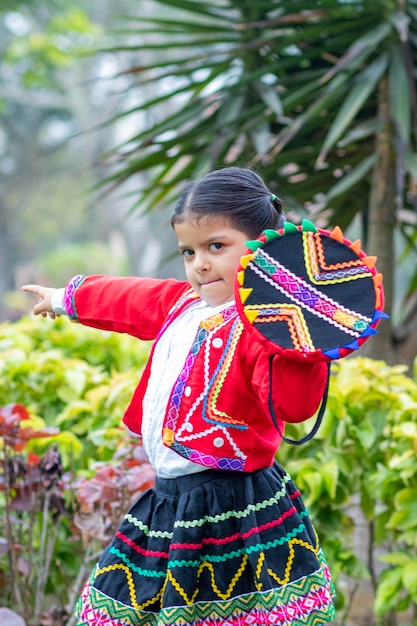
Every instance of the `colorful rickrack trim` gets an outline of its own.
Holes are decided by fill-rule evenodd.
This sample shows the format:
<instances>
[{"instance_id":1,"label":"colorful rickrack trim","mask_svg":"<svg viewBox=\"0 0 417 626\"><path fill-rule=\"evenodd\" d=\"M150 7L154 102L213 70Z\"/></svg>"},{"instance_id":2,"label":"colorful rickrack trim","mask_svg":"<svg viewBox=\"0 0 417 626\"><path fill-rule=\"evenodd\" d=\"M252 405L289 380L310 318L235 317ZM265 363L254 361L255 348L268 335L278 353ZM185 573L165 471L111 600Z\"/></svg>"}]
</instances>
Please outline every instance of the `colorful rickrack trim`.
<instances>
[{"instance_id":1,"label":"colorful rickrack trim","mask_svg":"<svg viewBox=\"0 0 417 626\"><path fill-rule=\"evenodd\" d=\"M208 568L211 572L211 580L220 599L198 605L192 600L178 582L173 571L167 570L166 582L176 588L184 601L184 605L161 608L158 613L151 612L147 607L159 604L165 587L162 586L158 594L145 603L138 604L132 573L124 562L100 569L96 567L85 586L75 609L80 625L99 624L117 624L121 626L178 626L183 623L192 626L214 625L231 626L272 623L283 626L292 623L297 623L312 626L331 621L336 617L332 600L334 591L327 564L320 550L317 555L321 566L317 571L275 589L253 591L243 596L234 596L228 589L224 594L216 587L211 564L204 563L200 565L200 571ZM118 602L94 587L94 581L97 576L116 570L123 570L129 591L131 606ZM243 559L241 567L235 574L240 577L246 574L247 559Z\"/></svg>"},{"instance_id":2,"label":"colorful rickrack trim","mask_svg":"<svg viewBox=\"0 0 417 626\"><path fill-rule=\"evenodd\" d=\"M274 259L262 249L259 249L249 266L267 282L284 294L298 305L317 316L322 318L355 337L359 337L361 333L367 329L371 319L341 305L290 271ZM336 279L326 282L336 282ZM366 275L370 276L369 270Z\"/></svg>"},{"instance_id":3,"label":"colorful rickrack trim","mask_svg":"<svg viewBox=\"0 0 417 626\"><path fill-rule=\"evenodd\" d=\"M231 365L236 346L244 327L238 317L236 307L232 305L215 315L201 322L200 326L186 359L184 366L175 383L168 404L166 420L162 438L165 445L171 448L187 459L214 469L225 469L237 471L244 471L246 457L236 444L229 431L232 427L240 430L248 428L244 422L233 419L225 413L217 409L217 400ZM204 390L196 399L188 411L183 425L179 429L177 425L183 397L189 376L198 354L204 349ZM234 458L199 453L186 444L197 437L208 437L218 430L228 442L233 449L235 454ZM215 372L210 377L208 364L210 359L211 343L217 329L232 320L236 318L232 324ZM202 404L202 417L207 423L215 425L196 435L187 432L187 425L195 412Z\"/></svg>"},{"instance_id":4,"label":"colorful rickrack trim","mask_svg":"<svg viewBox=\"0 0 417 626\"><path fill-rule=\"evenodd\" d=\"M237 318L232 325L222 353L215 371L208 384L208 394L205 395L203 403L203 411L202 415L203 419L210 423L219 424L224 424L232 428L247 429L247 425L240 420L235 420L227 414L217 409L217 400L229 371L232 363L238 341L244 329L243 324Z\"/></svg>"},{"instance_id":5,"label":"colorful rickrack trim","mask_svg":"<svg viewBox=\"0 0 417 626\"><path fill-rule=\"evenodd\" d=\"M185 387L191 371L198 354L203 346L206 345L206 340L209 334L215 329L228 322L237 316L236 306L232 305L224 310L219 314L207 319L202 322L188 354L183 368L172 390L168 405L166 426L173 431L175 430L182 398L184 393ZM206 377L205 384L204 395L208 394L209 386L209 380L206 373ZM204 396L198 399L198 404L200 404ZM192 410L195 411L197 405L193 405Z\"/></svg>"},{"instance_id":6,"label":"colorful rickrack trim","mask_svg":"<svg viewBox=\"0 0 417 626\"><path fill-rule=\"evenodd\" d=\"M330 265L326 263L322 240L320 233L304 232L302 234L304 251L305 255L306 269L311 282L318 284L333 284L343 282L347 279L360 278L367 276L372 276L369 268L360 257Z\"/></svg>"},{"instance_id":7,"label":"colorful rickrack trim","mask_svg":"<svg viewBox=\"0 0 417 626\"><path fill-rule=\"evenodd\" d=\"M198 354L206 339L208 332L205 328L200 327L185 361L183 368L173 388L168 404L166 427L173 432L175 431L181 404L188 378ZM163 442L169 445L168 441Z\"/></svg>"},{"instance_id":8,"label":"colorful rickrack trim","mask_svg":"<svg viewBox=\"0 0 417 626\"><path fill-rule=\"evenodd\" d=\"M214 469L237 471L244 471L245 467L245 460L218 456L197 451L175 440L171 448L182 456L197 464Z\"/></svg>"},{"instance_id":9,"label":"colorful rickrack trim","mask_svg":"<svg viewBox=\"0 0 417 626\"><path fill-rule=\"evenodd\" d=\"M345 238L340 228L336 226L331 232L321 229L304 219L300 227L286 221L280 230L265 230L259 239L245 242L250 252L242 257L237 274L236 300L241 317L263 334L262 325L271 322L285 322L295 352L306 354L313 352L329 359L341 358L360 347L368 337L378 332L375 328L381 319L389 317L383 312L384 299L381 274L375 270L376 257L368 256L362 251L360 239L352 242ZM347 284L364 278L372 281L374 294L374 309L354 310L330 296L337 292L322 288ZM268 253L267 244L281 238L300 233L303 256L297 262L304 262L304 277L293 272ZM352 338L346 344L327 349L319 349L312 341L304 313L321 319ZM269 291L272 302L263 297L268 291L267 287L257 303L251 296L255 284L254 274L258 275L260 280L283 294L283 303L278 303ZM339 261L338 250L335 244L330 245L325 241L326 237L346 246L352 251L344 256L342 248ZM251 270L252 279L246 283L246 271ZM366 297L371 304L372 298L368 290ZM326 260L326 250L332 251Z\"/></svg>"},{"instance_id":10,"label":"colorful rickrack trim","mask_svg":"<svg viewBox=\"0 0 417 626\"><path fill-rule=\"evenodd\" d=\"M76 309L74 296L76 291L84 281L86 277L85 275L76 275L70 280L66 286L64 294L64 306L69 319L73 321L77 321L78 317Z\"/></svg>"},{"instance_id":11,"label":"colorful rickrack trim","mask_svg":"<svg viewBox=\"0 0 417 626\"><path fill-rule=\"evenodd\" d=\"M256 310L257 314L256 323L266 323L280 321L287 323L289 332L295 349L305 352L310 352L316 349L313 342L301 308L294 305L284 304L277 305L273 304L265 304L260 306L259 305L247 306L247 311Z\"/></svg>"}]
</instances>

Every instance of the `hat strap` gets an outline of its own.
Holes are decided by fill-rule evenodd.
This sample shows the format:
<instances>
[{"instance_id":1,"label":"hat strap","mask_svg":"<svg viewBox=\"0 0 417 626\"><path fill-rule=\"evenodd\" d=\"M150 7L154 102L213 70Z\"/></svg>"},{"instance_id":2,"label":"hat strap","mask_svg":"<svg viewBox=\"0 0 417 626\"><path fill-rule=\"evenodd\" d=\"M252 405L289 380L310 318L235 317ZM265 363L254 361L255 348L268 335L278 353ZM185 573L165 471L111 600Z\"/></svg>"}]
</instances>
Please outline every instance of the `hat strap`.
<instances>
[{"instance_id":1,"label":"hat strap","mask_svg":"<svg viewBox=\"0 0 417 626\"><path fill-rule=\"evenodd\" d=\"M287 443L293 445L301 445L312 439L317 432L322 422L323 417L327 402L330 379L330 362L327 363L327 377L326 384L319 411L317 415L315 424L310 432L299 440L296 440L285 437L278 423L273 405L272 392L272 386L273 360L275 355L270 355L269 360L269 390L268 397L269 409L276 429L283 440Z\"/></svg>"}]
</instances>

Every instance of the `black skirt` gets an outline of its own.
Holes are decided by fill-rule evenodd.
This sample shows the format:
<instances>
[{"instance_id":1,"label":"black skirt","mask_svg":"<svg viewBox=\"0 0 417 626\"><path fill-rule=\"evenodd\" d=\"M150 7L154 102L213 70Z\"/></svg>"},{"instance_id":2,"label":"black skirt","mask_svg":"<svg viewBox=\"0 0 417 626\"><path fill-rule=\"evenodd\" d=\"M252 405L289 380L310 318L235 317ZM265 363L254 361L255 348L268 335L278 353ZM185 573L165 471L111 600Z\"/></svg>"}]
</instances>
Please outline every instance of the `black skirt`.
<instances>
[{"instance_id":1,"label":"black skirt","mask_svg":"<svg viewBox=\"0 0 417 626\"><path fill-rule=\"evenodd\" d=\"M334 590L326 563L299 492L288 475L277 465L251 473L209 470L175 479L156 479L155 487L142 495L127 514L115 538L103 554L85 586L76 607L78 626L236 626L276 624L283 626L314 626L332 621L335 617L332 598Z\"/></svg>"}]
</instances>

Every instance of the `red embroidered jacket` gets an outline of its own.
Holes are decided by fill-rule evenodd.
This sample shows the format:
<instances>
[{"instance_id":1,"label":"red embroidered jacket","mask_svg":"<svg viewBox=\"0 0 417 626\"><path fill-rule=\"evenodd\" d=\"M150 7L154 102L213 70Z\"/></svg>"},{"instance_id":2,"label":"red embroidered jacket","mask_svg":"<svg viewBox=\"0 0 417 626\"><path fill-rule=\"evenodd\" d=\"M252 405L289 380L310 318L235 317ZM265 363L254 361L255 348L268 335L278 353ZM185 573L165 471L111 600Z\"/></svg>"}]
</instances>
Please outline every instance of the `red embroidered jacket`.
<instances>
[{"instance_id":1,"label":"red embroidered jacket","mask_svg":"<svg viewBox=\"0 0 417 626\"><path fill-rule=\"evenodd\" d=\"M265 350L244 327L234 305L202 322L184 366L172 391L165 415L162 436L163 442L184 457L208 467L250 472L271 465L282 439L273 423L268 406L269 382L269 359ZM66 288L66 308L71 318L85 325L104 330L130 334L143 340L155 340L148 363L123 418L130 430L141 434L142 402L146 388L155 345L163 331L182 311L199 297L186 282L129 277L88 276L75 278ZM272 393L276 417L283 432L285 422L301 422L312 416L317 409L324 391L327 375L326 363L307 363L287 359L281 354L273 358Z\"/></svg>"}]
</instances>

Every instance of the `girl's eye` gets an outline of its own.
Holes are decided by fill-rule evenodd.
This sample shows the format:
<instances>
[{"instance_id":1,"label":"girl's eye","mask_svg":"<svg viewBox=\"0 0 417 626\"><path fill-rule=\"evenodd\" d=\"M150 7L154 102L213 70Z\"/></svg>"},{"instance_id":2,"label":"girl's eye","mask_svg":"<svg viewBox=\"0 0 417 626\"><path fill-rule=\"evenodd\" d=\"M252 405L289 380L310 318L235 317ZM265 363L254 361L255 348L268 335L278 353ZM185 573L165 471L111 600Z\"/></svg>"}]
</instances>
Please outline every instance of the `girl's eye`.
<instances>
[{"instance_id":1,"label":"girl's eye","mask_svg":"<svg viewBox=\"0 0 417 626\"><path fill-rule=\"evenodd\" d=\"M214 251L218 251L218 250L222 249L223 245L223 244L219 242L215 242L215 243L210 244L210 250Z\"/></svg>"},{"instance_id":2,"label":"girl's eye","mask_svg":"<svg viewBox=\"0 0 417 626\"><path fill-rule=\"evenodd\" d=\"M190 249L184 249L180 251L183 257L184 256L186 258L191 257L194 253L194 251Z\"/></svg>"}]
</instances>

